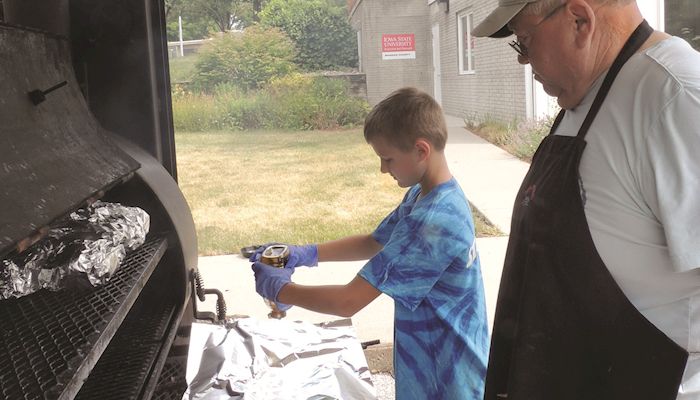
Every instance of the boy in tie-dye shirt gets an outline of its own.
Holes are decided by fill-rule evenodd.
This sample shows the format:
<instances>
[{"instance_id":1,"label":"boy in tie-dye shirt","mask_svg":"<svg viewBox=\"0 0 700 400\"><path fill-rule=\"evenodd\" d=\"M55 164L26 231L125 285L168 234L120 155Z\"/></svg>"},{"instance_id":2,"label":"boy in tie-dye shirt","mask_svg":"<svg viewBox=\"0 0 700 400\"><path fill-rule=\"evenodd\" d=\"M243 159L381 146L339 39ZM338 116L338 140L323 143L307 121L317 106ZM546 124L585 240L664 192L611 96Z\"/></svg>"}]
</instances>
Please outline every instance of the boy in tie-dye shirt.
<instances>
[{"instance_id":1,"label":"boy in tie-dye shirt","mask_svg":"<svg viewBox=\"0 0 700 400\"><path fill-rule=\"evenodd\" d=\"M405 88L396 91L374 107L365 121L364 136L380 158L381 172L391 174L399 186L409 188L400 205L383 220L374 232L319 244L290 246L290 255L285 269L275 269L257 261L258 254L252 257L257 290L263 297L276 300L282 310L294 305L315 311L342 316L352 316L384 292L395 301L394 346L394 369L397 399L482 399L489 342L484 294L478 254L475 247L474 226L469 206L463 192L449 170L444 154L447 132L444 116L438 104L428 95L416 89ZM344 285L322 286L304 286L291 282L291 275L297 266L316 266L319 261L344 261L369 259L352 281Z\"/></svg>"}]
</instances>

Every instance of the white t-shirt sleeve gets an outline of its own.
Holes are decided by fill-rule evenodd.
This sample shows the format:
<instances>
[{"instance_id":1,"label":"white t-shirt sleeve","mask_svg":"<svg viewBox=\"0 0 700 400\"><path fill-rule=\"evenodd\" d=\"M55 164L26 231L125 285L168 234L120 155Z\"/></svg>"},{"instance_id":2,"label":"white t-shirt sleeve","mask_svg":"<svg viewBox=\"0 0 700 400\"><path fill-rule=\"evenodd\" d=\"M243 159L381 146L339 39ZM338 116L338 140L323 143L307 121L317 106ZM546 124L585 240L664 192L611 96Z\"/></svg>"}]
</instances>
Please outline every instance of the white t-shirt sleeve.
<instances>
[{"instance_id":1,"label":"white t-shirt sleeve","mask_svg":"<svg viewBox=\"0 0 700 400\"><path fill-rule=\"evenodd\" d=\"M647 202L663 227L674 270L682 272L700 267L700 87L688 87L676 86L678 91L659 112L659 117L652 127L647 143L648 163L644 169L653 178L653 183L643 189Z\"/></svg>"}]
</instances>

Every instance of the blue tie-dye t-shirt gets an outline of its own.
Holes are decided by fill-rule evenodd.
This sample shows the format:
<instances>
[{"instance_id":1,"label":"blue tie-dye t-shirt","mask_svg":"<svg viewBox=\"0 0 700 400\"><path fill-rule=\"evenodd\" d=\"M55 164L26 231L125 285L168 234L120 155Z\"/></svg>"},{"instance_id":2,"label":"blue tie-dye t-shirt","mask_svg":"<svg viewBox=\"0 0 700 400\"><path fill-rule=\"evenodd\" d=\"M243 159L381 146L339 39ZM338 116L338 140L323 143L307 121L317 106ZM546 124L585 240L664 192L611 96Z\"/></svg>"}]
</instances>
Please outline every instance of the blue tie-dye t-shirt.
<instances>
[{"instance_id":1,"label":"blue tie-dye t-shirt","mask_svg":"<svg viewBox=\"0 0 700 400\"><path fill-rule=\"evenodd\" d=\"M385 247L360 270L359 275L379 290L393 298L395 305L394 340L394 371L396 382L396 398L400 400L413 399L482 399L489 344L484 292L479 260L474 241L474 225L468 203L457 181L453 178L429 191L425 197L419 199L420 185L410 188L399 206L382 221L371 236Z\"/></svg>"}]
</instances>

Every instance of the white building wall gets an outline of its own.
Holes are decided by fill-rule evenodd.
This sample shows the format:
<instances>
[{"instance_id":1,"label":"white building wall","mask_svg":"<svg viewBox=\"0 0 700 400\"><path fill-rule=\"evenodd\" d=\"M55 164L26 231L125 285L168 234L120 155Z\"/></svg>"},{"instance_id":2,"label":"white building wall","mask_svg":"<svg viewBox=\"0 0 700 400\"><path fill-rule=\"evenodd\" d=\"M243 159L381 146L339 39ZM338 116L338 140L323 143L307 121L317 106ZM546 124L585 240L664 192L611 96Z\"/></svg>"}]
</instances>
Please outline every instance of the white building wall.
<instances>
[{"instance_id":1,"label":"white building wall","mask_svg":"<svg viewBox=\"0 0 700 400\"><path fill-rule=\"evenodd\" d=\"M654 29L663 31L665 29L664 24L664 4L663 0L637 0L638 6L641 12L644 17Z\"/></svg>"}]
</instances>

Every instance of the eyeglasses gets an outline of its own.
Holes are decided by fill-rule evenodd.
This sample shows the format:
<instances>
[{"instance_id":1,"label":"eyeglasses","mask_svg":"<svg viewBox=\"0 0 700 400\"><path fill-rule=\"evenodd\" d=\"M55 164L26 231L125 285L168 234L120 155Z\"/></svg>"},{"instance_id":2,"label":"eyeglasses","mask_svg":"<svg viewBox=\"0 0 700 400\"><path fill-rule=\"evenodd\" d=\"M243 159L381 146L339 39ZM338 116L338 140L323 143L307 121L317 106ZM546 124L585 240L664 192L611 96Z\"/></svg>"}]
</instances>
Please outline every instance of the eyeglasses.
<instances>
[{"instance_id":1,"label":"eyeglasses","mask_svg":"<svg viewBox=\"0 0 700 400\"><path fill-rule=\"evenodd\" d=\"M510 47L514 49L520 56L528 58L528 49L520 40L516 39L508 43ZM530 29L530 33L534 32L535 29L540 26L543 22L552 17L560 10L564 8L567 4L567 2L564 2L552 10L547 14L536 24Z\"/></svg>"}]
</instances>

